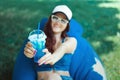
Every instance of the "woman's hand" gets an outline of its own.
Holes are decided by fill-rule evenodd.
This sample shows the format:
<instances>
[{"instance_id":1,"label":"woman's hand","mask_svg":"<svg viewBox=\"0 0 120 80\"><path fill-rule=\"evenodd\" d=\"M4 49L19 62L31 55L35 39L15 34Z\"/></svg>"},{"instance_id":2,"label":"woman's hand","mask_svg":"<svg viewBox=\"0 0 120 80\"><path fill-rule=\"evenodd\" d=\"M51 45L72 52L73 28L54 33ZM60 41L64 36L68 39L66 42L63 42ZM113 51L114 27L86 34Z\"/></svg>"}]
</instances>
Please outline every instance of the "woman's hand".
<instances>
[{"instance_id":1,"label":"woman's hand","mask_svg":"<svg viewBox=\"0 0 120 80\"><path fill-rule=\"evenodd\" d=\"M31 58L33 58L36 50L33 48L31 43L29 42L28 42L25 47L24 49L24 53L26 57Z\"/></svg>"},{"instance_id":2,"label":"woman's hand","mask_svg":"<svg viewBox=\"0 0 120 80\"><path fill-rule=\"evenodd\" d=\"M49 49L43 49L43 52L45 52L45 55L39 59L38 63L39 65L46 64L54 65L59 59L57 57L59 56L55 54L51 54L48 50Z\"/></svg>"}]
</instances>

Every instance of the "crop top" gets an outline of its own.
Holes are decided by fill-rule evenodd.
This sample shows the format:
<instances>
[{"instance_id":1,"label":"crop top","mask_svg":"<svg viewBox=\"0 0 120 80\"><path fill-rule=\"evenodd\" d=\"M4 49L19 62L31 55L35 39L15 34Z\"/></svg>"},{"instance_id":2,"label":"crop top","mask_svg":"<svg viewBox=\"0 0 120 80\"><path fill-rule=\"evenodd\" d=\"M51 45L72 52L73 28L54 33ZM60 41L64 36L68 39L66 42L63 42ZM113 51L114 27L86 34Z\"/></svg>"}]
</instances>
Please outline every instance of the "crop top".
<instances>
[{"instance_id":1,"label":"crop top","mask_svg":"<svg viewBox=\"0 0 120 80\"><path fill-rule=\"evenodd\" d=\"M43 64L39 66L37 63L36 67L36 70L39 71L46 71L57 70L61 70L68 71L69 70L71 61L72 53L65 53L67 54L63 54L65 55L57 62L53 65L47 64ZM64 38L62 41L62 44L65 40Z\"/></svg>"},{"instance_id":2,"label":"crop top","mask_svg":"<svg viewBox=\"0 0 120 80\"><path fill-rule=\"evenodd\" d=\"M39 66L40 65L36 65L36 70L39 71L46 71L57 70L61 70L68 71L70 67L71 60L72 54L70 53L65 54L58 62L57 62L53 65L47 64L43 64Z\"/></svg>"}]
</instances>

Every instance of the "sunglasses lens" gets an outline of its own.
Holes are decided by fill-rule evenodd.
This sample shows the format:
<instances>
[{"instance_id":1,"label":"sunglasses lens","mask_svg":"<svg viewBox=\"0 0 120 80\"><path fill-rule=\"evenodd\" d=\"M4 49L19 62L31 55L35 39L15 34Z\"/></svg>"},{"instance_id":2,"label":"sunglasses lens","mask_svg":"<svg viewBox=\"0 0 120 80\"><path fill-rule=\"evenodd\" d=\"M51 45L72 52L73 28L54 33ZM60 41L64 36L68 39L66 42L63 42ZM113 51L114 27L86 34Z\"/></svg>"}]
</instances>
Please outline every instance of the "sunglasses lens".
<instances>
[{"instance_id":1,"label":"sunglasses lens","mask_svg":"<svg viewBox=\"0 0 120 80\"><path fill-rule=\"evenodd\" d=\"M62 19L61 22L63 24L67 24L69 22L66 20Z\"/></svg>"},{"instance_id":2,"label":"sunglasses lens","mask_svg":"<svg viewBox=\"0 0 120 80\"><path fill-rule=\"evenodd\" d=\"M52 20L54 21L57 21L58 19L58 17L56 16L52 16Z\"/></svg>"}]
</instances>

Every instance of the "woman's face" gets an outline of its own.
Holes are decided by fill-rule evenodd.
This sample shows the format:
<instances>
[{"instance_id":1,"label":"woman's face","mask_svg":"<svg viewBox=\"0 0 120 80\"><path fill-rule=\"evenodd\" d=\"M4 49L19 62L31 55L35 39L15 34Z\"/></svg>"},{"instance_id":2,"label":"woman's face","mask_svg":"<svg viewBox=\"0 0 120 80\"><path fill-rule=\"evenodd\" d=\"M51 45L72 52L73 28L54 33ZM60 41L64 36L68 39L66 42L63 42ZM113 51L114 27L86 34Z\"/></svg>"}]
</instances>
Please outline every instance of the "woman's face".
<instances>
[{"instance_id":1,"label":"woman's face","mask_svg":"<svg viewBox=\"0 0 120 80\"><path fill-rule=\"evenodd\" d=\"M54 33L61 33L66 29L68 22L68 20L67 20L65 15L62 13L56 13L56 14L51 16L51 23L52 29Z\"/></svg>"}]
</instances>

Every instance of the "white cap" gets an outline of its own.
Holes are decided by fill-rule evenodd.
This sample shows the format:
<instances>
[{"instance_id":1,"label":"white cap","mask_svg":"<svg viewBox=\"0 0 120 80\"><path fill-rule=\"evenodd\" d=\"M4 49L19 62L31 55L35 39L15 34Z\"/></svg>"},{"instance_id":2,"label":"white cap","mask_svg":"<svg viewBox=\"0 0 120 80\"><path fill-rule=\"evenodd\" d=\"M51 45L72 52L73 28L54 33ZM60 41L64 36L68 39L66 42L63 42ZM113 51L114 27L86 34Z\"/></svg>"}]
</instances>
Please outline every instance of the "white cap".
<instances>
[{"instance_id":1,"label":"white cap","mask_svg":"<svg viewBox=\"0 0 120 80\"><path fill-rule=\"evenodd\" d=\"M65 5L60 5L56 6L53 10L52 13L61 12L65 14L69 20L72 18L72 11Z\"/></svg>"}]
</instances>

